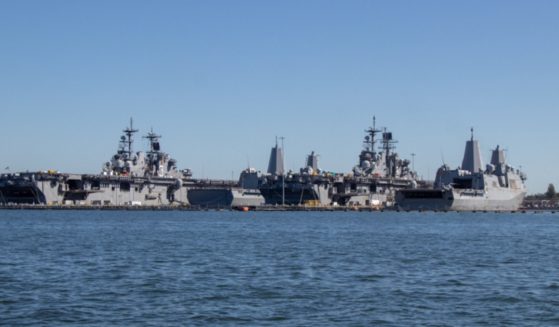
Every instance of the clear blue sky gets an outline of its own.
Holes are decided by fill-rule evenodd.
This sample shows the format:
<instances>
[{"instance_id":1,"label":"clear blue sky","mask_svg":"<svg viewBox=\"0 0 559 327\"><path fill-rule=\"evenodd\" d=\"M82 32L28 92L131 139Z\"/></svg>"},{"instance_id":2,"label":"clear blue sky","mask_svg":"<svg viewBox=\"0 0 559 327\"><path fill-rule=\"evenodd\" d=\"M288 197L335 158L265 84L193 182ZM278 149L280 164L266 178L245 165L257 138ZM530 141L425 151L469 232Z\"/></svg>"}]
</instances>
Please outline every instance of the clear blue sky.
<instances>
[{"instance_id":1,"label":"clear blue sky","mask_svg":"<svg viewBox=\"0 0 559 327\"><path fill-rule=\"evenodd\" d=\"M452 166L459 166L470 127L474 125L487 161L490 149L498 144L507 149L510 164L522 167L528 175L530 192L543 192L549 182L559 184L558 118L559 106L559 1L122 1L5 1L0 2L0 102L1 122L0 165L16 170L56 169L73 172L98 172L116 149L120 131L132 116L143 133L151 127L163 135L162 146L178 160L180 168L191 168L196 177L230 178L249 164L264 171L276 134L285 136L287 168L297 169L303 165L305 155L313 150L320 154L322 169L347 173L356 163L364 131L376 114L378 125L389 127L399 141L398 150L403 158L416 153L416 168L422 176L432 178L443 157ZM145 141L139 140L136 148L145 148Z\"/></svg>"}]
</instances>

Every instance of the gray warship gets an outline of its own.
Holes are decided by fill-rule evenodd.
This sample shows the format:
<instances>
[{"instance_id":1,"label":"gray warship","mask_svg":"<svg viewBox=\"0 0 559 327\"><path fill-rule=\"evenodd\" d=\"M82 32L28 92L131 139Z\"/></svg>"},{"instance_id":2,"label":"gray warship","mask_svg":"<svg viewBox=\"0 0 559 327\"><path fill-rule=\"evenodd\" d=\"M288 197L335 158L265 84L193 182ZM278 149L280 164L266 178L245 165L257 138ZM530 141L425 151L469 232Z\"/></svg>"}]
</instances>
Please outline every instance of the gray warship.
<instances>
[{"instance_id":1,"label":"gray warship","mask_svg":"<svg viewBox=\"0 0 559 327\"><path fill-rule=\"evenodd\" d=\"M324 172L318 167L318 156L313 151L306 159L306 165L297 172L290 171L286 172L284 170L283 147L279 147L276 139L276 144L271 151L267 174L260 176L258 187L265 200L265 203L269 205L331 205L332 179L332 174Z\"/></svg>"},{"instance_id":2,"label":"gray warship","mask_svg":"<svg viewBox=\"0 0 559 327\"><path fill-rule=\"evenodd\" d=\"M186 182L190 180L192 174L189 169L177 170L176 161L167 154L161 151L160 140L161 136L152 131L143 137L149 141L149 149L145 152L133 152L134 135L139 131L133 127L132 118L128 127L123 130L123 134L120 139L117 153L107 162L103 166L100 174L76 174L62 173L53 170L33 172L12 173L0 175L0 203L4 205L17 204L118 206L131 205L188 205Z\"/></svg>"},{"instance_id":3,"label":"gray warship","mask_svg":"<svg viewBox=\"0 0 559 327\"><path fill-rule=\"evenodd\" d=\"M386 129L376 129L376 120L373 116L373 126L365 131L366 135L363 142L363 149L359 155L358 165L354 167L351 173L336 173L323 171L318 166L318 156L313 152L306 158L306 166L301 168L299 172L284 172L283 161L283 147L279 147L277 141L271 152L268 168L268 173L260 178L259 188L266 201L266 204L303 205L364 206L374 206L378 207L393 206L394 202L395 191L401 189L414 188L418 185L416 173L411 169L409 160L403 159L394 151L397 141L393 139L393 134ZM382 135L379 148L377 139L378 135Z\"/></svg>"},{"instance_id":4,"label":"gray warship","mask_svg":"<svg viewBox=\"0 0 559 327\"><path fill-rule=\"evenodd\" d=\"M376 118L373 116L373 125L365 131L365 136L363 142L363 148L359 156L358 165L352 168L352 173L337 177L334 181L333 203L340 205L359 206L374 206L393 207L395 192L401 189L415 188L418 184L416 172L412 169L410 160L400 158L399 154L395 151L398 141L393 138L393 133L384 128L376 129ZM377 139L378 135L382 138Z\"/></svg>"},{"instance_id":5,"label":"gray warship","mask_svg":"<svg viewBox=\"0 0 559 327\"><path fill-rule=\"evenodd\" d=\"M189 186L187 196L189 203L192 207L204 209L219 209L223 208L244 209L252 209L264 205L265 201L258 188L258 172L252 168L247 168L241 172L240 176L238 181L217 180L210 180L204 179L198 180L194 180L192 185Z\"/></svg>"},{"instance_id":6,"label":"gray warship","mask_svg":"<svg viewBox=\"0 0 559 327\"><path fill-rule=\"evenodd\" d=\"M402 190L397 192L396 198L399 208L405 210L461 211L514 211L519 209L527 192L525 185L526 175L520 171L506 164L504 151L498 146L493 150L490 163L483 169L478 140L474 140L473 128L471 138L466 144L462 165L457 169L451 169L445 164L438 169L433 189L424 189Z\"/></svg>"}]
</instances>

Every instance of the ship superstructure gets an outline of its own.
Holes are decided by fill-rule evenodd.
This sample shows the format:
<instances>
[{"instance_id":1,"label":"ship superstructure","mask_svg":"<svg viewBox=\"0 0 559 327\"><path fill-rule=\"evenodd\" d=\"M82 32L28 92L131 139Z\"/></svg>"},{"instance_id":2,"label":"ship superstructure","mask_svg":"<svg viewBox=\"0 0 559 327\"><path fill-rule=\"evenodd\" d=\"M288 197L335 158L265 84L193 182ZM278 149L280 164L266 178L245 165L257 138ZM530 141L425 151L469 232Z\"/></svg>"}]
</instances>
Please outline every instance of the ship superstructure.
<instances>
[{"instance_id":1,"label":"ship superstructure","mask_svg":"<svg viewBox=\"0 0 559 327\"><path fill-rule=\"evenodd\" d=\"M272 148L268 169L268 173L259 177L259 188L266 201L266 204L273 205L331 205L331 197L332 175L321 170L318 166L318 155L313 152L307 156L305 166L297 172L290 171L284 172L283 165L283 147L279 147L276 141L276 145Z\"/></svg>"},{"instance_id":2,"label":"ship superstructure","mask_svg":"<svg viewBox=\"0 0 559 327\"><path fill-rule=\"evenodd\" d=\"M397 142L393 137L393 133L384 128L377 129L375 116L373 122L372 126L366 130L362 150L359 155L358 165L353 168L352 173L337 177L334 182L333 200L336 204L343 205L374 206L382 205L391 207L394 203L395 190L413 188L417 185L417 175L410 167L410 160L402 159L395 150Z\"/></svg>"},{"instance_id":3,"label":"ship superstructure","mask_svg":"<svg viewBox=\"0 0 559 327\"><path fill-rule=\"evenodd\" d=\"M363 149L359 156L359 164L353 168L353 174L357 177L366 177L370 176L384 178L394 178L415 179L415 173L410 168L410 161L406 159L400 159L399 155L395 151L398 141L393 138L393 133L384 128L382 130L376 128L376 118L373 118L373 126L365 131L366 135L363 142ZM377 135L381 135L380 145L380 149L377 149Z\"/></svg>"},{"instance_id":4,"label":"ship superstructure","mask_svg":"<svg viewBox=\"0 0 559 327\"><path fill-rule=\"evenodd\" d=\"M461 167L452 169L446 164L439 168L437 172L433 189L424 189L406 190L398 192L397 197L398 206L404 210L479 211L511 211L518 210L521 205L526 194L526 189L525 185L526 175L517 169L506 164L504 151L498 146L492 151L491 162L484 168L478 141L474 137L472 128L471 139L467 141Z\"/></svg>"}]
</instances>

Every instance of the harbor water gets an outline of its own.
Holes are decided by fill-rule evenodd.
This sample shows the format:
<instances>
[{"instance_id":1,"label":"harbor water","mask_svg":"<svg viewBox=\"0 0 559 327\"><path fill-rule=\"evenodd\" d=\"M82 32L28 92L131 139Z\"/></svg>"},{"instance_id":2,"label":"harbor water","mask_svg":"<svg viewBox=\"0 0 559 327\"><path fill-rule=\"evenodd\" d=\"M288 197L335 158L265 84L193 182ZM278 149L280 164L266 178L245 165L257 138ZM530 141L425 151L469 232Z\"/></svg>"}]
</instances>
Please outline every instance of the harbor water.
<instances>
[{"instance_id":1,"label":"harbor water","mask_svg":"<svg viewBox=\"0 0 559 327\"><path fill-rule=\"evenodd\" d=\"M559 214L371 212L241 212L0 210L0 325L7 326L111 326L281 325L290 326L331 325L396 326L424 325L437 326L546 326L559 324Z\"/></svg>"}]
</instances>

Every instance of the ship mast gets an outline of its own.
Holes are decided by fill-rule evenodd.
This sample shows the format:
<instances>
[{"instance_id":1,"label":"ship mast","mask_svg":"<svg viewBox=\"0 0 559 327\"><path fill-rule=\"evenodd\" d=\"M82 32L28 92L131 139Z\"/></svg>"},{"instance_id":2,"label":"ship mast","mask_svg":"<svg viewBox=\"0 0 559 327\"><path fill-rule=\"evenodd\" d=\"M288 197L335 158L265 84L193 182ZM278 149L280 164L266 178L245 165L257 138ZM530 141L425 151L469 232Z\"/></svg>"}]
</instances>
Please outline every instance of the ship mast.
<instances>
[{"instance_id":1,"label":"ship mast","mask_svg":"<svg viewBox=\"0 0 559 327\"><path fill-rule=\"evenodd\" d=\"M284 141L285 137L281 136L280 139L281 139L282 151L282 206L285 206L285 177L286 177L284 168L285 166L285 162L284 155L283 150L284 152ZM276 142L277 144L277 140L276 138Z\"/></svg>"},{"instance_id":2,"label":"ship mast","mask_svg":"<svg viewBox=\"0 0 559 327\"><path fill-rule=\"evenodd\" d=\"M160 150L159 138L161 138L161 135L158 135L152 131L154 130L152 128L151 130L144 138L148 139L148 140L150 144L150 151L147 153L151 154L158 153Z\"/></svg>"},{"instance_id":3,"label":"ship mast","mask_svg":"<svg viewBox=\"0 0 559 327\"><path fill-rule=\"evenodd\" d=\"M392 149L393 150L396 148L395 145L397 141L393 139L392 132L388 132L385 127L382 134L382 149L385 153L385 163L387 171L386 172L386 177L395 177L396 171L396 167L397 163L395 162L395 158L391 158L390 154Z\"/></svg>"},{"instance_id":4,"label":"ship mast","mask_svg":"<svg viewBox=\"0 0 559 327\"><path fill-rule=\"evenodd\" d=\"M390 150L394 150L396 148L395 144L399 142L395 140L394 141L392 134L392 132L388 132L386 128L385 127L382 136L383 137L382 142L382 148L385 152L387 159L390 154Z\"/></svg>"},{"instance_id":5,"label":"ship mast","mask_svg":"<svg viewBox=\"0 0 559 327\"><path fill-rule=\"evenodd\" d=\"M363 143L364 149L365 151L370 153L374 155L375 153L375 145L377 141L376 139L376 135L380 133L382 131L378 129L376 129L376 118L377 117L373 116L373 123L372 127L366 130L365 131L367 135L366 135Z\"/></svg>"},{"instance_id":6,"label":"ship mast","mask_svg":"<svg viewBox=\"0 0 559 327\"><path fill-rule=\"evenodd\" d=\"M134 119L130 118L130 126L123 130L124 134L126 135L126 139L125 141L127 145L127 148L125 152L128 154L128 158L132 157L133 150L132 146L133 142L133 136L138 130L133 128L133 120Z\"/></svg>"}]
</instances>

